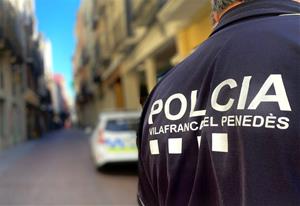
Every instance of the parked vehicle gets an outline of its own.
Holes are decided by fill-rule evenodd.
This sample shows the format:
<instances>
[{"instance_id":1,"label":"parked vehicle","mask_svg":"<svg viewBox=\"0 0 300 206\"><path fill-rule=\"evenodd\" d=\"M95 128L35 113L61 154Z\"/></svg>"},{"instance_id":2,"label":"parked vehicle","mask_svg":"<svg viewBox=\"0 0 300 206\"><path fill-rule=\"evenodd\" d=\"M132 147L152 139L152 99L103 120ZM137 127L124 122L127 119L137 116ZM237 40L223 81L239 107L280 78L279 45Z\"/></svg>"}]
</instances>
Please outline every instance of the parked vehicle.
<instances>
[{"instance_id":1,"label":"parked vehicle","mask_svg":"<svg viewBox=\"0 0 300 206\"><path fill-rule=\"evenodd\" d=\"M119 112L104 112L99 115L98 123L91 137L91 143L92 155L98 168L103 166L108 163L119 162L135 162L138 160L138 156L136 144L136 131L137 131L140 114L140 112L134 111L123 111Z\"/></svg>"}]
</instances>

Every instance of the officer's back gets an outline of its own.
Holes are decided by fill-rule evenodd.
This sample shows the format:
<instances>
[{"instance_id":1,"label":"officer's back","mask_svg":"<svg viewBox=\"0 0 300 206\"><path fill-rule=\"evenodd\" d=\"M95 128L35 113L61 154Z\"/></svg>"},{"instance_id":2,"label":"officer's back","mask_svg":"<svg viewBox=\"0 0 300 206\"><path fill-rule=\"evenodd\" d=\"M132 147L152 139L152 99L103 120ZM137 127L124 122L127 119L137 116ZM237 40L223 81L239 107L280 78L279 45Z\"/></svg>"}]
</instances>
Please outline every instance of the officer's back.
<instances>
[{"instance_id":1,"label":"officer's back","mask_svg":"<svg viewBox=\"0 0 300 206\"><path fill-rule=\"evenodd\" d=\"M217 27L208 39L189 57L170 71L151 93L144 108L138 142L140 159L140 184L139 199L147 205L300 205L300 116L299 111L300 99L297 94L300 89L300 25L299 4L291 1L261 0L242 4L225 13Z\"/></svg>"}]
</instances>

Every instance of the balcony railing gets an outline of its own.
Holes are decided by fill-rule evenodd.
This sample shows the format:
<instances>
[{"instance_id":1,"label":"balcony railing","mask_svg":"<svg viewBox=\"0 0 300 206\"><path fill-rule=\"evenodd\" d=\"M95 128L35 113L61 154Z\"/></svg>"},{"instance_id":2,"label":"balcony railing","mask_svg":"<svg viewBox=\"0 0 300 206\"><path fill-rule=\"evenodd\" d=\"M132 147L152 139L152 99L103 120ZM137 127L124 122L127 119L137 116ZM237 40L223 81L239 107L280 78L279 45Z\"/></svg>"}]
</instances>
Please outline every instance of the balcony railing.
<instances>
[{"instance_id":1,"label":"balcony railing","mask_svg":"<svg viewBox=\"0 0 300 206\"><path fill-rule=\"evenodd\" d=\"M0 3L0 39L3 43L4 41L4 46L5 48L10 50L15 57L17 62L24 61L25 59L25 31L22 23L15 8L13 7L9 1L1 0Z\"/></svg>"}]
</instances>

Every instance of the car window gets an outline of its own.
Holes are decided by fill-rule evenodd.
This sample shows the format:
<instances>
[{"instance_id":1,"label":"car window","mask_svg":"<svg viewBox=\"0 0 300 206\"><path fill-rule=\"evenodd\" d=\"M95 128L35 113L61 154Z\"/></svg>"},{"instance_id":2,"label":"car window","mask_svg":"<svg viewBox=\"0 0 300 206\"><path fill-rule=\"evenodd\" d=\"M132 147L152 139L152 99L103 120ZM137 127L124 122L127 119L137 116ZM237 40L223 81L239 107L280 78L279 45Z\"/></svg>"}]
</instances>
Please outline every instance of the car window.
<instances>
[{"instance_id":1,"label":"car window","mask_svg":"<svg viewBox=\"0 0 300 206\"><path fill-rule=\"evenodd\" d=\"M109 131L136 131L138 127L138 119L128 118L126 119L121 119L107 120L106 128L105 129Z\"/></svg>"}]
</instances>

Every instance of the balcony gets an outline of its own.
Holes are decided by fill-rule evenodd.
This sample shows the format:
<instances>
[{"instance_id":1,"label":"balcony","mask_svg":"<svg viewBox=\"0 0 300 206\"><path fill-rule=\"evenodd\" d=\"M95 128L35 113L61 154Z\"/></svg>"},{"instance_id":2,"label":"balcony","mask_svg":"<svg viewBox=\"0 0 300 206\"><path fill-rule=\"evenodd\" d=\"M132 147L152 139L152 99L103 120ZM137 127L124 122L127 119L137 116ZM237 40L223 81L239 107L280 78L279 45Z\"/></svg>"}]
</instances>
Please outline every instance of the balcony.
<instances>
[{"instance_id":1,"label":"balcony","mask_svg":"<svg viewBox=\"0 0 300 206\"><path fill-rule=\"evenodd\" d=\"M133 27L143 27L147 26L152 23L155 19L156 14L159 10L167 1L168 0L134 0L131 5L132 9L132 13Z\"/></svg>"},{"instance_id":2,"label":"balcony","mask_svg":"<svg viewBox=\"0 0 300 206\"><path fill-rule=\"evenodd\" d=\"M124 7L125 9L123 13L119 15L116 19L110 32L114 40L113 43L113 47L117 52L124 53L130 52L134 47L144 36L146 32L148 26L155 21L156 15L159 9L164 5L167 0L125 0L124 3Z\"/></svg>"},{"instance_id":3,"label":"balcony","mask_svg":"<svg viewBox=\"0 0 300 206\"><path fill-rule=\"evenodd\" d=\"M39 107L40 103L40 100L38 94L33 90L29 88L28 87L24 93L24 99L26 103L32 105L36 107Z\"/></svg>"},{"instance_id":4,"label":"balcony","mask_svg":"<svg viewBox=\"0 0 300 206\"><path fill-rule=\"evenodd\" d=\"M30 48L29 49L27 57L27 64L31 66L33 74L36 76L40 76L43 72L44 64L42 56L39 50L38 51L38 46L35 44L38 44L38 42L33 42L33 46Z\"/></svg>"},{"instance_id":5,"label":"balcony","mask_svg":"<svg viewBox=\"0 0 300 206\"><path fill-rule=\"evenodd\" d=\"M208 1L200 0L172 0L167 2L159 12L157 15L158 20L163 23L169 22L172 21L184 21L189 19L193 17L201 8L205 8L205 6L210 9L209 5L208 7L209 3ZM185 12L188 11L190 12Z\"/></svg>"},{"instance_id":6,"label":"balcony","mask_svg":"<svg viewBox=\"0 0 300 206\"><path fill-rule=\"evenodd\" d=\"M94 96L91 90L88 86L86 82L85 82L80 86L80 90L76 97L76 103L79 105L83 105L87 103L94 98Z\"/></svg>"},{"instance_id":7,"label":"balcony","mask_svg":"<svg viewBox=\"0 0 300 206\"><path fill-rule=\"evenodd\" d=\"M107 55L104 50L100 43L98 41L96 44L95 42L94 49L94 53L93 51L94 57L94 65L96 65L98 67L105 68L109 66L111 59L111 55Z\"/></svg>"},{"instance_id":8,"label":"balcony","mask_svg":"<svg viewBox=\"0 0 300 206\"><path fill-rule=\"evenodd\" d=\"M46 93L42 94L39 95L40 99L40 105L42 110L45 111L51 112L53 108L52 107L52 99L50 90L47 88L46 87L45 92Z\"/></svg>"},{"instance_id":9,"label":"balcony","mask_svg":"<svg viewBox=\"0 0 300 206\"><path fill-rule=\"evenodd\" d=\"M90 58L86 49L83 49L81 54L80 67L81 68L85 66L89 63L90 59Z\"/></svg>"},{"instance_id":10,"label":"balcony","mask_svg":"<svg viewBox=\"0 0 300 206\"><path fill-rule=\"evenodd\" d=\"M97 65L93 65L95 66L92 68L92 79L95 84L99 84L99 86L102 82L101 73L101 69L100 71Z\"/></svg>"},{"instance_id":11,"label":"balcony","mask_svg":"<svg viewBox=\"0 0 300 206\"><path fill-rule=\"evenodd\" d=\"M0 1L0 43L1 41L0 48L2 50L6 50L10 51L10 52L14 58L14 63L20 63L24 61L25 59L25 31L22 22L13 6L7 1Z\"/></svg>"}]
</instances>

